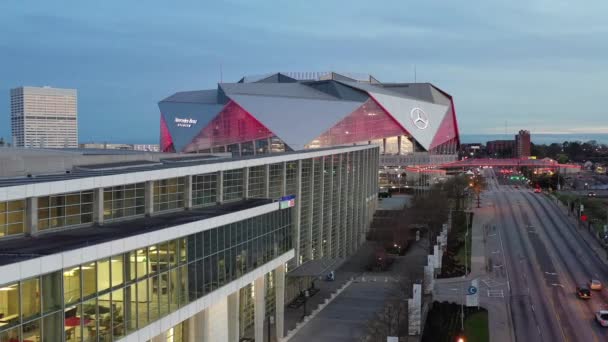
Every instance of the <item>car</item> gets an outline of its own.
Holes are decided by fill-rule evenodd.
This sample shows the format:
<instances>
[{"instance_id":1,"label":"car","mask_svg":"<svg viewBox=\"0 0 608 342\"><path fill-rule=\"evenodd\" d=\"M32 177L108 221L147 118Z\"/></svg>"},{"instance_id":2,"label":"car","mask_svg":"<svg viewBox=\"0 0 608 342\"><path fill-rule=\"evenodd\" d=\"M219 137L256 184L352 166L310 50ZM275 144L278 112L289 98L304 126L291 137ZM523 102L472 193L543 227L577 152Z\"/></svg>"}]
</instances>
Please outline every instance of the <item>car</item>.
<instances>
[{"instance_id":1,"label":"car","mask_svg":"<svg viewBox=\"0 0 608 342\"><path fill-rule=\"evenodd\" d=\"M534 193L541 193L541 188L535 188L534 191Z\"/></svg>"},{"instance_id":2,"label":"car","mask_svg":"<svg viewBox=\"0 0 608 342\"><path fill-rule=\"evenodd\" d=\"M582 284L576 287L576 293L579 299L590 299L591 297L591 292L586 284Z\"/></svg>"},{"instance_id":3,"label":"car","mask_svg":"<svg viewBox=\"0 0 608 342\"><path fill-rule=\"evenodd\" d=\"M514 186L515 189L519 189L519 186L517 185Z\"/></svg>"},{"instance_id":4,"label":"car","mask_svg":"<svg viewBox=\"0 0 608 342\"><path fill-rule=\"evenodd\" d=\"M595 279L591 279L589 284L589 288L592 290L601 291L602 289L602 284L600 280Z\"/></svg>"},{"instance_id":5,"label":"car","mask_svg":"<svg viewBox=\"0 0 608 342\"><path fill-rule=\"evenodd\" d=\"M588 192L587 196L590 197L596 197L596 193L594 192Z\"/></svg>"},{"instance_id":6,"label":"car","mask_svg":"<svg viewBox=\"0 0 608 342\"><path fill-rule=\"evenodd\" d=\"M596 320L602 327L608 327L608 310L600 310L595 314Z\"/></svg>"}]
</instances>

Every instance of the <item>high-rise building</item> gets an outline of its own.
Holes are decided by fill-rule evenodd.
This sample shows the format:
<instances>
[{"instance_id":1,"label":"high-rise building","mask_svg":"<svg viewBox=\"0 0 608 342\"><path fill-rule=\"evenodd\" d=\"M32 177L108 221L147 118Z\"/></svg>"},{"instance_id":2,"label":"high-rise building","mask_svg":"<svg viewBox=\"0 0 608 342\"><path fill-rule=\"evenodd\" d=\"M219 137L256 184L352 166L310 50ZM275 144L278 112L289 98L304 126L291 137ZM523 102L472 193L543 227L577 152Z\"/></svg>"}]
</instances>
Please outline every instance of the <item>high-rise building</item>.
<instances>
[{"instance_id":1,"label":"high-rise building","mask_svg":"<svg viewBox=\"0 0 608 342\"><path fill-rule=\"evenodd\" d=\"M264 341L265 323L274 318L273 334L280 340L284 337L284 306L293 301L306 289L315 290L314 281L353 254L364 241L377 201L379 147L365 145L317 149L233 158L225 154L169 155L158 161L158 154L142 153L139 161L124 158L124 154L87 156L85 163L44 175L31 171L32 177L0 177L0 341L207 341L222 342L247 340ZM38 158L29 151L22 151L22 158ZM15 156L0 157L0 167ZM72 153L75 163L84 159ZM51 156L63 152L46 150Z\"/></svg>"},{"instance_id":2,"label":"high-rise building","mask_svg":"<svg viewBox=\"0 0 608 342\"><path fill-rule=\"evenodd\" d=\"M531 142L530 131L526 130L520 130L515 137L516 153L517 157L521 158L524 157L528 157L531 155L531 151L530 142Z\"/></svg>"},{"instance_id":3,"label":"high-rise building","mask_svg":"<svg viewBox=\"0 0 608 342\"><path fill-rule=\"evenodd\" d=\"M62 148L68 147L73 148L78 148L77 101L77 91L73 89L65 89L46 87L19 87L10 90L11 104L11 126L14 147Z\"/></svg>"}]
</instances>

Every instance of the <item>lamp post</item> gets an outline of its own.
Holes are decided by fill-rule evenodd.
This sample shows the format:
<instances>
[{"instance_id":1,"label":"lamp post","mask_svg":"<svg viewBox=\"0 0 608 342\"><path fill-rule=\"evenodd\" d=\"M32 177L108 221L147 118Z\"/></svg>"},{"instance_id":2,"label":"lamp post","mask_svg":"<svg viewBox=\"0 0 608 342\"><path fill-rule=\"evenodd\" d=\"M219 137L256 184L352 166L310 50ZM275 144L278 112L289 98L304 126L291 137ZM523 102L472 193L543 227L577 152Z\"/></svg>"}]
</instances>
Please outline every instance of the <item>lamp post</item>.
<instances>
[{"instance_id":1,"label":"lamp post","mask_svg":"<svg viewBox=\"0 0 608 342\"><path fill-rule=\"evenodd\" d=\"M274 316L270 315L268 316L267 325L267 341L270 342L271 340L271 325L274 324Z\"/></svg>"}]
</instances>

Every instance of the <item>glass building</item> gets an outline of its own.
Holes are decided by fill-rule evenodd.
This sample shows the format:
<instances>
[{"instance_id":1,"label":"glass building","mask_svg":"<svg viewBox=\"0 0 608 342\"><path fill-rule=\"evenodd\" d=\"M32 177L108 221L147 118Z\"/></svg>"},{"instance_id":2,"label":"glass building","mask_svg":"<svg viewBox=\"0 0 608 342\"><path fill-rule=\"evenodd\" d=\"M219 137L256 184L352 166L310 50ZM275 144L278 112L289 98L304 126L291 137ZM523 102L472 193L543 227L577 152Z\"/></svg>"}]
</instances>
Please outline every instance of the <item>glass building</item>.
<instances>
[{"instance_id":1,"label":"glass building","mask_svg":"<svg viewBox=\"0 0 608 342\"><path fill-rule=\"evenodd\" d=\"M337 260L352 254L362 242L375 207L379 148L373 144L231 158L207 156L171 158L154 163L116 163L74 168L69 173L0 179L0 342L29 341L236 341L245 336L262 340L265 320L273 316L275 336L284 336L283 307L298 293L297 284L311 274L299 272L304 268L314 268L315 262Z\"/></svg>"}]
</instances>

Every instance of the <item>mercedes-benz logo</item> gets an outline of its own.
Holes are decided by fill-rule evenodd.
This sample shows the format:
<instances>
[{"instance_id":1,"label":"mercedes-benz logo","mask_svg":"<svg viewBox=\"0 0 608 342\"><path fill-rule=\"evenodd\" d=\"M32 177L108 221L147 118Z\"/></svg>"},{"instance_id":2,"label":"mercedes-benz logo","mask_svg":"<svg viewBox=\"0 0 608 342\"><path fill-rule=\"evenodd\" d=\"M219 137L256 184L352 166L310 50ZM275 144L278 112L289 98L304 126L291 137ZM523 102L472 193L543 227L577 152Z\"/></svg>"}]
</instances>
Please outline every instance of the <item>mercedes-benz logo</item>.
<instances>
[{"instance_id":1,"label":"mercedes-benz logo","mask_svg":"<svg viewBox=\"0 0 608 342\"><path fill-rule=\"evenodd\" d=\"M428 115L420 108L416 107L411 110L410 116L412 121L417 128L422 130L427 128L429 123L429 120Z\"/></svg>"}]
</instances>

